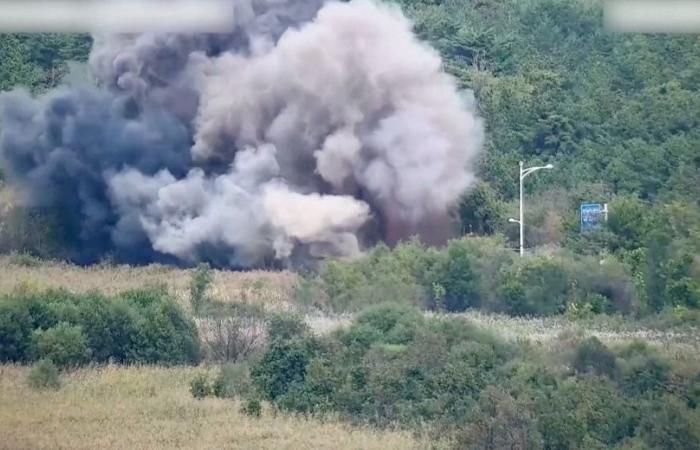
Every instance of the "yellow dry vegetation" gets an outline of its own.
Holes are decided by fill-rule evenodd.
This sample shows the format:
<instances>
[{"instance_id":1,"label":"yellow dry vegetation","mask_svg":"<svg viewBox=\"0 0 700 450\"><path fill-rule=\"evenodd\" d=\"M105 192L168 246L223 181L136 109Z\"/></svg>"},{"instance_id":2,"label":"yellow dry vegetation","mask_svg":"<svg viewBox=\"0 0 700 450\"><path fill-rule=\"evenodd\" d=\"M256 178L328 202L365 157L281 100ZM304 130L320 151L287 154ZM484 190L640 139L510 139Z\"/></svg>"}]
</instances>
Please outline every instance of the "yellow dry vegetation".
<instances>
[{"instance_id":1,"label":"yellow dry vegetation","mask_svg":"<svg viewBox=\"0 0 700 450\"><path fill-rule=\"evenodd\" d=\"M41 391L30 388L25 381L30 368L18 366L0 366L0 448L19 449L168 449L176 448L201 449L408 449L420 447L418 442L407 432L384 431L363 427L355 427L333 420L322 421L283 414L275 414L264 408L261 418L252 418L240 412L240 405L237 401L216 398L194 399L189 391L189 382L202 368L125 367L115 366L82 369L63 376L63 386L57 391Z\"/></svg>"},{"instance_id":2,"label":"yellow dry vegetation","mask_svg":"<svg viewBox=\"0 0 700 450\"><path fill-rule=\"evenodd\" d=\"M164 283L183 305L187 305L189 297L189 284L194 269L181 269L169 266L155 264L141 267L105 264L83 267L61 262L53 262L43 261L39 264L18 264L13 256L0 256L0 294L9 292L21 285L27 285L38 288L63 288L76 292L84 292L95 290L108 294L114 294L139 287ZM213 281L208 294L216 300L259 303L270 309L289 309L297 281L296 275L288 271L237 271L213 270Z\"/></svg>"}]
</instances>

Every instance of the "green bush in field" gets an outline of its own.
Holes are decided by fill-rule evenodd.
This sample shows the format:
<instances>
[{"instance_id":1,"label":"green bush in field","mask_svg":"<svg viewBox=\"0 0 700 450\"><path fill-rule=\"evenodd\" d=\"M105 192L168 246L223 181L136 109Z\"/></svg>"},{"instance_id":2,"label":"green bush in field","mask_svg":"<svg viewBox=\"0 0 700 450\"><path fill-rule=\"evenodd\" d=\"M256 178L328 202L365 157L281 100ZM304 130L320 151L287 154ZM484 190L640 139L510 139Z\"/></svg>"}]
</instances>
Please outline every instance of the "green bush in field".
<instances>
[{"instance_id":1,"label":"green bush in field","mask_svg":"<svg viewBox=\"0 0 700 450\"><path fill-rule=\"evenodd\" d=\"M21 290L0 297L0 361L31 361L39 357L48 356L48 352L58 355L70 349L72 356L56 356L56 364L80 364L90 361L101 362L178 364L196 362L199 357L199 337L194 323L167 293L158 287L127 292L117 297L107 297L95 292L84 294L74 294L64 290ZM83 354L83 343L88 350Z\"/></svg>"},{"instance_id":2,"label":"green bush in field","mask_svg":"<svg viewBox=\"0 0 700 450\"><path fill-rule=\"evenodd\" d=\"M584 340L577 346L572 366L579 373L593 372L599 375L606 375L614 379L617 370L615 354L606 347L595 337L591 337Z\"/></svg>"},{"instance_id":3,"label":"green bush in field","mask_svg":"<svg viewBox=\"0 0 700 450\"><path fill-rule=\"evenodd\" d=\"M61 386L59 370L51 360L43 359L36 363L30 371L28 375L27 381L30 387L37 389L57 389Z\"/></svg>"},{"instance_id":4,"label":"green bush in field","mask_svg":"<svg viewBox=\"0 0 700 450\"><path fill-rule=\"evenodd\" d=\"M207 375L205 374L199 374L190 382L190 391L193 396L198 399L201 399L206 397L212 395L213 391L212 386Z\"/></svg>"},{"instance_id":5,"label":"green bush in field","mask_svg":"<svg viewBox=\"0 0 700 450\"><path fill-rule=\"evenodd\" d=\"M83 332L81 327L71 325L66 322L61 322L55 326L45 330L41 329L34 331L32 338L32 353L35 360L47 359L54 363L58 368L69 368L76 367L88 361L90 356L90 353L86 337Z\"/></svg>"},{"instance_id":6,"label":"green bush in field","mask_svg":"<svg viewBox=\"0 0 700 450\"><path fill-rule=\"evenodd\" d=\"M198 265L194 272L193 272L189 287L190 293L190 299L192 310L195 314L199 314L202 308L207 303L207 292L212 282L213 277L211 269L209 265L204 263Z\"/></svg>"},{"instance_id":7,"label":"green bush in field","mask_svg":"<svg viewBox=\"0 0 700 450\"><path fill-rule=\"evenodd\" d=\"M19 361L25 361L29 359L29 350L31 334L34 328L30 309L28 304L23 302L4 299L0 302L0 361L4 362Z\"/></svg>"},{"instance_id":8,"label":"green bush in field","mask_svg":"<svg viewBox=\"0 0 700 450\"><path fill-rule=\"evenodd\" d=\"M226 364L221 366L218 374L213 383L212 387L214 395L221 398L232 398L238 396L243 397L249 394L252 390L252 382L250 378L249 368L243 364Z\"/></svg>"},{"instance_id":9,"label":"green bush in field","mask_svg":"<svg viewBox=\"0 0 700 450\"><path fill-rule=\"evenodd\" d=\"M567 300L570 287L570 275L560 260L548 257L534 257L526 259L511 268L504 278L498 293L503 302L502 306L508 314L519 315L550 315L563 312Z\"/></svg>"},{"instance_id":10,"label":"green bush in field","mask_svg":"<svg viewBox=\"0 0 700 450\"><path fill-rule=\"evenodd\" d=\"M468 308L480 306L482 301L482 293L480 281L478 256L473 250L471 241L467 239L450 241L443 255L431 269L432 282L444 289L443 307L448 311L463 311Z\"/></svg>"},{"instance_id":11,"label":"green bush in field","mask_svg":"<svg viewBox=\"0 0 700 450\"><path fill-rule=\"evenodd\" d=\"M352 262L328 261L320 275L320 287L327 295L330 309L342 311L356 311L371 305L390 300L403 302L417 306L426 302L426 290L421 281L424 279L435 253L424 248L418 241L414 240L400 244L391 251L386 245L379 244L366 256Z\"/></svg>"},{"instance_id":12,"label":"green bush in field","mask_svg":"<svg viewBox=\"0 0 700 450\"><path fill-rule=\"evenodd\" d=\"M295 383L303 383L311 355L308 344L303 340L295 339L293 340L273 340L259 362L251 369L251 376L257 390L268 400L276 400L287 393Z\"/></svg>"},{"instance_id":13,"label":"green bush in field","mask_svg":"<svg viewBox=\"0 0 700 450\"><path fill-rule=\"evenodd\" d=\"M661 392L666 389L671 373L671 364L659 355L656 351L643 341L638 341L629 345L619 353L620 371L619 382L623 390L632 395L652 394Z\"/></svg>"},{"instance_id":14,"label":"green bush in field","mask_svg":"<svg viewBox=\"0 0 700 450\"><path fill-rule=\"evenodd\" d=\"M175 364L193 363L198 361L200 348L196 326L175 301L164 293L145 291L134 291L123 296L128 301L132 301L136 304L139 317L136 322L137 330L134 340L134 344L129 353L129 359L135 362Z\"/></svg>"},{"instance_id":15,"label":"green bush in field","mask_svg":"<svg viewBox=\"0 0 700 450\"><path fill-rule=\"evenodd\" d=\"M23 267L35 267L39 266L42 262L40 258L29 253L23 252L18 253L14 253L11 255L10 262L15 265Z\"/></svg>"},{"instance_id":16,"label":"green bush in field","mask_svg":"<svg viewBox=\"0 0 700 450\"><path fill-rule=\"evenodd\" d=\"M308 327L301 316L293 314L283 314L281 313L272 315L268 321L268 339L272 342L281 341L288 341L295 338L304 336L309 332Z\"/></svg>"},{"instance_id":17,"label":"green bush in field","mask_svg":"<svg viewBox=\"0 0 700 450\"><path fill-rule=\"evenodd\" d=\"M260 400L256 398L252 398L245 401L242 406L241 411L245 414L249 416L257 418L261 416L262 412L262 406Z\"/></svg>"}]
</instances>

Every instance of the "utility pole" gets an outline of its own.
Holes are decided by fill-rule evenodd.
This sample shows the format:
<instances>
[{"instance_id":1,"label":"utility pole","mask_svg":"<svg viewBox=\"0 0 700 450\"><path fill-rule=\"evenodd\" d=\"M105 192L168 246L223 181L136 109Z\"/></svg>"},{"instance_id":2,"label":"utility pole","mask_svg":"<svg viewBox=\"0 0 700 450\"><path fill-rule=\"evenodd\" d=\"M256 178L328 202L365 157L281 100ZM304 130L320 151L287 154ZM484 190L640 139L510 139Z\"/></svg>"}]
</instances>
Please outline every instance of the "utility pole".
<instances>
[{"instance_id":1,"label":"utility pole","mask_svg":"<svg viewBox=\"0 0 700 450\"><path fill-rule=\"evenodd\" d=\"M519 251L521 258L524 254L524 212L523 189L523 181L526 176L540 169L551 169L554 167L551 163L544 166L537 166L524 169L524 162L520 160L519 165L519 221L510 217L509 222L519 224L519 236L520 240Z\"/></svg>"}]
</instances>

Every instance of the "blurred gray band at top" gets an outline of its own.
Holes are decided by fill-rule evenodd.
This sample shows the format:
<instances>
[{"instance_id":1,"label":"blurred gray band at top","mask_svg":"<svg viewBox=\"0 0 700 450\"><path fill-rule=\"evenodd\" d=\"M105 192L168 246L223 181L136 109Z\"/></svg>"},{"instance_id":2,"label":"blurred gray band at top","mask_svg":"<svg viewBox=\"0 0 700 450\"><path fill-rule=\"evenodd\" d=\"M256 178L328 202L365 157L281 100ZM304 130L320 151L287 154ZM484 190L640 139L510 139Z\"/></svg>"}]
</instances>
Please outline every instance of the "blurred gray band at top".
<instances>
[{"instance_id":1,"label":"blurred gray band at top","mask_svg":"<svg viewBox=\"0 0 700 450\"><path fill-rule=\"evenodd\" d=\"M234 27L233 6L229 0L111 0L105 1L83 0L54 0L50 1L28 0L0 0L0 32L54 32L77 33L87 32L114 33L165 32L217 33L230 31Z\"/></svg>"},{"instance_id":2,"label":"blurred gray band at top","mask_svg":"<svg viewBox=\"0 0 700 450\"><path fill-rule=\"evenodd\" d=\"M604 7L604 23L606 30L614 32L665 33L700 33L700 1L696 0L606 0Z\"/></svg>"}]
</instances>

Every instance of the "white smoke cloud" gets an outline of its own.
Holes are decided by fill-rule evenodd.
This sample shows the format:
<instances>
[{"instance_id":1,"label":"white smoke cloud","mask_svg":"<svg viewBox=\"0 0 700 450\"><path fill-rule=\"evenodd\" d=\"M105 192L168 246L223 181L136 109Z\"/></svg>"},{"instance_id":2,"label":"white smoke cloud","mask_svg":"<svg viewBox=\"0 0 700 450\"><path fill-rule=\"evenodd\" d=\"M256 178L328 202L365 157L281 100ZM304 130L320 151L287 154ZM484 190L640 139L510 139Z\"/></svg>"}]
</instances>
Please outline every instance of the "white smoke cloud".
<instances>
[{"instance_id":1,"label":"white smoke cloud","mask_svg":"<svg viewBox=\"0 0 700 450\"><path fill-rule=\"evenodd\" d=\"M114 248L133 255L146 239L156 255L170 255L184 261L213 260L237 267L328 256L355 256L364 245L382 239L392 242L417 233L434 242L451 236L449 210L474 180L473 164L483 142L483 128L468 94L460 93L452 77L444 72L438 53L415 37L410 24L397 7L364 0L345 3L298 0L236 0L236 28L225 35L156 34L110 35L97 37L89 62L106 93L73 92L30 103L21 96L11 97L0 155L9 161L13 176L40 197L55 180L62 182L55 205L81 225L80 244L92 255L103 250L104 234L109 235ZM79 167L86 174L66 179L64 167ZM33 142L31 136L52 136L50 141ZM99 120L90 110L99 110L108 120ZM24 117L33 117L29 134ZM141 250L140 260L152 258ZM38 164L27 170L27 161Z\"/></svg>"}]
</instances>

